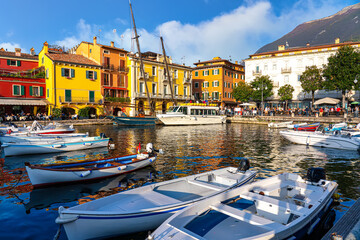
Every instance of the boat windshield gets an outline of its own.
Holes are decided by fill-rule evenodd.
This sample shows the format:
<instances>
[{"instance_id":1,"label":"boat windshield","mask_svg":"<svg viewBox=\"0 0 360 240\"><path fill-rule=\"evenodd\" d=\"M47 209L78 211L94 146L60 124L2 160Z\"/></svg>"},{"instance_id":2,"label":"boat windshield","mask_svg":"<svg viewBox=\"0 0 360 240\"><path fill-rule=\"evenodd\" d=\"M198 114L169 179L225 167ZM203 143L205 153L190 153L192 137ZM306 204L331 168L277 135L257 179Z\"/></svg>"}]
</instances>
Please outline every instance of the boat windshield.
<instances>
[{"instance_id":1,"label":"boat windshield","mask_svg":"<svg viewBox=\"0 0 360 240\"><path fill-rule=\"evenodd\" d=\"M178 106L170 106L168 110L166 111L169 112L177 112L179 108Z\"/></svg>"}]
</instances>

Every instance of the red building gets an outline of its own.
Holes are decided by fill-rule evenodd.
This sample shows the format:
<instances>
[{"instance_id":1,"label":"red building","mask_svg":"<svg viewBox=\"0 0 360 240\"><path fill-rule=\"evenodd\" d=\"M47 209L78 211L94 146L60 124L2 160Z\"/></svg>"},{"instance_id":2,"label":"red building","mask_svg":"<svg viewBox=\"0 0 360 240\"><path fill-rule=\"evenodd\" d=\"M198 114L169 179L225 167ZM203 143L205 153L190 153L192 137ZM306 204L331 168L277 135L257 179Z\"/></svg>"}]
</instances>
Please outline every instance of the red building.
<instances>
[{"instance_id":1,"label":"red building","mask_svg":"<svg viewBox=\"0 0 360 240\"><path fill-rule=\"evenodd\" d=\"M14 52L10 52L0 49L0 115L9 114L7 115L25 113L35 114L38 112L45 112L46 103L44 88L46 90L43 70L38 68L38 57L31 48L31 54L21 53L21 49L16 48Z\"/></svg>"}]
</instances>

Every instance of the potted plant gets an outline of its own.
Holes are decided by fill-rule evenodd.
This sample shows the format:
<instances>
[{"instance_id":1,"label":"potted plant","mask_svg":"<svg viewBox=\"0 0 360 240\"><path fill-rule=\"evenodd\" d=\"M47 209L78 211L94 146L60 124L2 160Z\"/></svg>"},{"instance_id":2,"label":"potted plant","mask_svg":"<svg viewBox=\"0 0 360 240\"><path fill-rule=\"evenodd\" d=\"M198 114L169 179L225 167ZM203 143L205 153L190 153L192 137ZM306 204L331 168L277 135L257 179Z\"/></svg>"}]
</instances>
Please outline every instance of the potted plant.
<instances>
[{"instance_id":1,"label":"potted plant","mask_svg":"<svg viewBox=\"0 0 360 240\"><path fill-rule=\"evenodd\" d=\"M90 108L88 107L83 108L79 109L78 113L79 117L79 119L85 119L89 117L89 112Z\"/></svg>"},{"instance_id":2,"label":"potted plant","mask_svg":"<svg viewBox=\"0 0 360 240\"><path fill-rule=\"evenodd\" d=\"M53 108L52 111L52 118L55 120L60 120L61 114L62 113L61 109L57 108Z\"/></svg>"}]
</instances>

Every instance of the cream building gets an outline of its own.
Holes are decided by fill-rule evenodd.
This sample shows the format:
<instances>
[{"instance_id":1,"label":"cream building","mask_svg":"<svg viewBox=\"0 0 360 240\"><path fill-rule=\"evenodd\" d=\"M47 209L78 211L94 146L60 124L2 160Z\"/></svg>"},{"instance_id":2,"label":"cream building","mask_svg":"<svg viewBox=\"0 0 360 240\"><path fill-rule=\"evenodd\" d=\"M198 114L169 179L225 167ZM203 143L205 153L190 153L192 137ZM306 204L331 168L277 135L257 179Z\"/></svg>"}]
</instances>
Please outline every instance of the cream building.
<instances>
[{"instance_id":1,"label":"cream building","mask_svg":"<svg viewBox=\"0 0 360 240\"><path fill-rule=\"evenodd\" d=\"M283 45L278 46L278 51L266 52L250 55L250 57L245 60L245 82L249 83L254 80L257 76L265 75L269 75L274 85L274 94L272 98L265 101L276 106L280 103L279 97L277 93L280 87L287 84L293 85L294 89L293 98L290 107L302 107L309 106L311 99L311 94L305 94L302 90L300 80L300 76L305 70L307 66L315 65L319 68L328 63L328 57L335 54L339 47L346 45L349 45L357 49L360 49L360 42L350 42L340 43L340 39L336 38L334 44L313 46L307 45L306 47L292 48L287 48ZM323 90L315 92L315 99L329 97L341 99L341 92L335 91L328 92ZM359 92L351 94L350 98L359 99Z\"/></svg>"}]
</instances>

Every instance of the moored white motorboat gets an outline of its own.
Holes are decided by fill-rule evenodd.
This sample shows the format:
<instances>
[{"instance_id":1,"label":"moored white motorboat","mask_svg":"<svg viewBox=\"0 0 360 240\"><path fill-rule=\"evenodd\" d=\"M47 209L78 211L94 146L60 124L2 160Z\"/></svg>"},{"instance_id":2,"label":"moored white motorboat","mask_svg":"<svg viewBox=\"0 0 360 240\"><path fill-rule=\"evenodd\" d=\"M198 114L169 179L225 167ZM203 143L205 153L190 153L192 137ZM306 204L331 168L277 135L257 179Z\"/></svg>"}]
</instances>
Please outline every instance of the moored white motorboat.
<instances>
[{"instance_id":1,"label":"moored white motorboat","mask_svg":"<svg viewBox=\"0 0 360 240\"><path fill-rule=\"evenodd\" d=\"M214 240L233 239L299 239L304 236L311 234L329 208L332 201L332 196L338 186L336 182L323 180L323 174L319 174L320 178L316 176L318 173L311 173L308 175L312 175L310 180L306 181L298 175L290 173L285 173L272 177L254 182L207 199L183 209L168 219L147 238L153 240L189 240L199 239L203 240L208 239Z\"/></svg>"},{"instance_id":2,"label":"moored white motorboat","mask_svg":"<svg viewBox=\"0 0 360 240\"><path fill-rule=\"evenodd\" d=\"M244 172L232 167L225 168L171 180L148 185L122 192L66 209L62 207L59 208L59 216L55 222L64 226L68 239L73 240L90 239L110 237L116 236L154 229L157 227L171 215L189 205L212 196L225 192L232 188L240 186L252 181L257 172L248 170Z\"/></svg>"},{"instance_id":3,"label":"moored white motorboat","mask_svg":"<svg viewBox=\"0 0 360 240\"><path fill-rule=\"evenodd\" d=\"M296 124L291 124L287 125L288 130L289 129L293 129L296 128L300 126L305 126L309 124L307 123L298 123Z\"/></svg>"},{"instance_id":4,"label":"moored white motorboat","mask_svg":"<svg viewBox=\"0 0 360 240\"><path fill-rule=\"evenodd\" d=\"M186 105L174 106L170 107L166 114L157 114L157 118L165 125L196 125L219 124L226 123L226 116L219 115L219 107L212 104L208 105L202 104L184 104Z\"/></svg>"},{"instance_id":5,"label":"moored white motorboat","mask_svg":"<svg viewBox=\"0 0 360 240\"><path fill-rule=\"evenodd\" d=\"M73 133L69 134L45 134L47 135L39 134L15 135L9 134L0 135L0 143L8 143L25 142L29 141L33 142L38 141L53 141L63 139L71 139L88 137L88 133Z\"/></svg>"},{"instance_id":6,"label":"moored white motorboat","mask_svg":"<svg viewBox=\"0 0 360 240\"><path fill-rule=\"evenodd\" d=\"M34 187L38 187L47 186L55 184L74 183L74 182L87 181L97 179L104 178L127 173L147 166L156 160L157 155L156 155L151 143L146 146L147 152L143 153L99 159L88 161L73 162L69 163L33 165L27 162L25 164L28 175L31 182Z\"/></svg>"},{"instance_id":7,"label":"moored white motorboat","mask_svg":"<svg viewBox=\"0 0 360 240\"><path fill-rule=\"evenodd\" d=\"M2 150L5 156L12 156L19 155L34 154L51 153L71 151L88 149L100 147L107 147L110 139L101 134L101 136L91 137L78 137L61 139L37 141L22 141L10 143L11 142L1 144Z\"/></svg>"},{"instance_id":8,"label":"moored white motorboat","mask_svg":"<svg viewBox=\"0 0 360 240\"><path fill-rule=\"evenodd\" d=\"M60 134L73 133L75 130L72 125L66 125L58 123L57 122L51 123L45 126L43 126L38 122L36 120L32 123L31 127L23 128L19 128L14 125L5 132L14 135L18 135L37 134Z\"/></svg>"},{"instance_id":9,"label":"moored white motorboat","mask_svg":"<svg viewBox=\"0 0 360 240\"><path fill-rule=\"evenodd\" d=\"M272 122L268 124L268 127L271 128L285 128L289 126L287 125L291 125L293 122L294 121L289 121L287 122Z\"/></svg>"},{"instance_id":10,"label":"moored white motorboat","mask_svg":"<svg viewBox=\"0 0 360 240\"><path fill-rule=\"evenodd\" d=\"M359 150L360 146L360 141L358 138L347 135L337 134L339 132L333 132L336 134L328 134L320 132L295 131L294 131L280 131L280 135L286 139L294 143L312 146L326 147L331 148L343 149L352 150Z\"/></svg>"}]
</instances>

